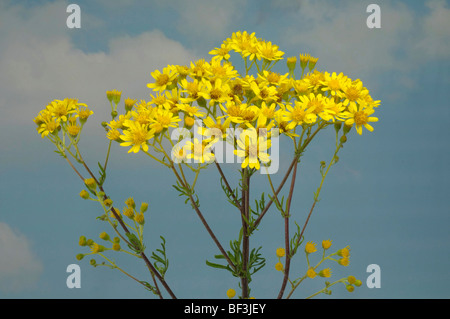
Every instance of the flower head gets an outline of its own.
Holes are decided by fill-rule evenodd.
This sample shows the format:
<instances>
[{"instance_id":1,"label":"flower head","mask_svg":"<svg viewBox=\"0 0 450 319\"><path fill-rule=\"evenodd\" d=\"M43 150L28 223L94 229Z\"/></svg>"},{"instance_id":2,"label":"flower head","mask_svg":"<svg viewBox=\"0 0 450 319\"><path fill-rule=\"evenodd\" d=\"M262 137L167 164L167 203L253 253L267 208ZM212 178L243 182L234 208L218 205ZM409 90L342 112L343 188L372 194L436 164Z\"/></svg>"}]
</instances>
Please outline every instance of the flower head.
<instances>
[{"instance_id":1,"label":"flower head","mask_svg":"<svg viewBox=\"0 0 450 319\"><path fill-rule=\"evenodd\" d=\"M148 146L147 141L154 136L154 131L150 129L147 125L142 125L138 122L129 120L124 124L128 128L123 131L123 135L120 135L120 138L123 142L119 145L126 147L131 146L128 153L132 152L137 153L142 149L144 152L148 152Z\"/></svg>"},{"instance_id":2,"label":"flower head","mask_svg":"<svg viewBox=\"0 0 450 319\"><path fill-rule=\"evenodd\" d=\"M305 245L305 252L308 254L312 253L317 251L316 246L316 244L312 242L307 242Z\"/></svg>"}]
</instances>

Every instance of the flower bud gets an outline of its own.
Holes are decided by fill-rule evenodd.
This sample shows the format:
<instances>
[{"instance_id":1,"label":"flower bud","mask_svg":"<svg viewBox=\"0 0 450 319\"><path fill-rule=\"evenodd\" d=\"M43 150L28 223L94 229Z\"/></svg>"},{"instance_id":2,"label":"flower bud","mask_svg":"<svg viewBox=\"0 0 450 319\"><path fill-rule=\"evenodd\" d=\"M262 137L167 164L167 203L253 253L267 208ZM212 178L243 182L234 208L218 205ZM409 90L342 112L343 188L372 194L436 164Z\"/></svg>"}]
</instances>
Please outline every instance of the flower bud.
<instances>
[{"instance_id":1,"label":"flower bud","mask_svg":"<svg viewBox=\"0 0 450 319\"><path fill-rule=\"evenodd\" d=\"M190 127L194 125L195 123L195 122L194 118L187 116L184 119L184 121L186 125L186 126Z\"/></svg>"},{"instance_id":2,"label":"flower bud","mask_svg":"<svg viewBox=\"0 0 450 319\"><path fill-rule=\"evenodd\" d=\"M347 277L347 280L349 284L355 284L356 280L357 279L353 276L351 275Z\"/></svg>"},{"instance_id":3,"label":"flower bud","mask_svg":"<svg viewBox=\"0 0 450 319\"><path fill-rule=\"evenodd\" d=\"M120 244L119 243L115 243L112 245L112 249L115 251L119 251L121 248Z\"/></svg>"},{"instance_id":4,"label":"flower bud","mask_svg":"<svg viewBox=\"0 0 450 319\"><path fill-rule=\"evenodd\" d=\"M148 203L144 203L144 201L141 205L140 211L141 213L145 213L147 211L148 207Z\"/></svg>"},{"instance_id":5,"label":"flower bud","mask_svg":"<svg viewBox=\"0 0 450 319\"><path fill-rule=\"evenodd\" d=\"M120 243L120 238L118 237L114 237L113 242L116 243Z\"/></svg>"},{"instance_id":6,"label":"flower bud","mask_svg":"<svg viewBox=\"0 0 450 319\"><path fill-rule=\"evenodd\" d=\"M100 238L104 240L108 240L110 239L109 235L105 232L102 232L99 236Z\"/></svg>"},{"instance_id":7,"label":"flower bud","mask_svg":"<svg viewBox=\"0 0 450 319\"><path fill-rule=\"evenodd\" d=\"M118 113L118 112L114 110L114 111L111 112L111 114L112 118L113 118L117 117Z\"/></svg>"},{"instance_id":8,"label":"flower bud","mask_svg":"<svg viewBox=\"0 0 450 319\"><path fill-rule=\"evenodd\" d=\"M330 248L332 244L332 241L330 240L323 240L322 242L322 246L324 250L326 250Z\"/></svg>"},{"instance_id":9,"label":"flower bud","mask_svg":"<svg viewBox=\"0 0 450 319\"><path fill-rule=\"evenodd\" d=\"M354 290L354 286L350 285L346 285L346 288L349 292L353 292Z\"/></svg>"},{"instance_id":10,"label":"flower bud","mask_svg":"<svg viewBox=\"0 0 450 319\"><path fill-rule=\"evenodd\" d=\"M95 190L97 185L96 184L95 179L93 178L87 178L89 179L85 179L84 181L87 187L93 190Z\"/></svg>"},{"instance_id":11,"label":"flower bud","mask_svg":"<svg viewBox=\"0 0 450 319\"><path fill-rule=\"evenodd\" d=\"M90 195L89 194L86 190L82 190L79 194L80 197L84 199L89 199Z\"/></svg>"},{"instance_id":12,"label":"flower bud","mask_svg":"<svg viewBox=\"0 0 450 319\"><path fill-rule=\"evenodd\" d=\"M133 107L137 100L134 100L130 98L126 98L124 102L125 106L125 111L127 112L131 111L132 107Z\"/></svg>"},{"instance_id":13,"label":"flower bud","mask_svg":"<svg viewBox=\"0 0 450 319\"><path fill-rule=\"evenodd\" d=\"M80 246L85 246L87 245L87 241L85 236L80 236L79 243Z\"/></svg>"},{"instance_id":14,"label":"flower bud","mask_svg":"<svg viewBox=\"0 0 450 319\"><path fill-rule=\"evenodd\" d=\"M134 209L131 207L127 207L123 209L123 214L129 218L132 219L134 216Z\"/></svg>"},{"instance_id":15,"label":"flower bud","mask_svg":"<svg viewBox=\"0 0 450 319\"><path fill-rule=\"evenodd\" d=\"M346 135L342 135L340 139L340 141L343 145L347 140L347 139Z\"/></svg>"},{"instance_id":16,"label":"flower bud","mask_svg":"<svg viewBox=\"0 0 450 319\"><path fill-rule=\"evenodd\" d=\"M82 260L83 259L85 255L80 253L81 254L77 254L76 257L77 260Z\"/></svg>"},{"instance_id":17,"label":"flower bud","mask_svg":"<svg viewBox=\"0 0 450 319\"><path fill-rule=\"evenodd\" d=\"M344 127L343 129L344 135L346 134L351 130L352 126L353 125L345 125L344 123Z\"/></svg>"},{"instance_id":18,"label":"flower bud","mask_svg":"<svg viewBox=\"0 0 450 319\"><path fill-rule=\"evenodd\" d=\"M337 134L338 133L342 126L342 122L338 121L334 123L334 127Z\"/></svg>"},{"instance_id":19,"label":"flower bud","mask_svg":"<svg viewBox=\"0 0 450 319\"><path fill-rule=\"evenodd\" d=\"M323 277L327 278L331 277L331 273L332 273L330 268L327 268L322 270L317 274L321 277Z\"/></svg>"},{"instance_id":20,"label":"flower bud","mask_svg":"<svg viewBox=\"0 0 450 319\"><path fill-rule=\"evenodd\" d=\"M139 213L134 216L134 220L141 225L143 225L145 222L144 215L141 213Z\"/></svg>"},{"instance_id":21,"label":"flower bud","mask_svg":"<svg viewBox=\"0 0 450 319\"><path fill-rule=\"evenodd\" d=\"M133 198L131 197L129 198L125 201L125 204L130 207L135 208L135 203Z\"/></svg>"},{"instance_id":22,"label":"flower bud","mask_svg":"<svg viewBox=\"0 0 450 319\"><path fill-rule=\"evenodd\" d=\"M236 295L236 291L233 289L228 289L226 293L228 298L230 298L230 299L234 297Z\"/></svg>"},{"instance_id":23,"label":"flower bud","mask_svg":"<svg viewBox=\"0 0 450 319\"><path fill-rule=\"evenodd\" d=\"M294 57L291 57L287 58L287 66L290 72L293 72L295 69L297 61L297 59L294 55Z\"/></svg>"},{"instance_id":24,"label":"flower bud","mask_svg":"<svg viewBox=\"0 0 450 319\"><path fill-rule=\"evenodd\" d=\"M276 251L276 255L279 257L284 257L285 255L285 249L283 248L278 248Z\"/></svg>"},{"instance_id":25,"label":"flower bud","mask_svg":"<svg viewBox=\"0 0 450 319\"><path fill-rule=\"evenodd\" d=\"M278 271L282 271L283 269L283 264L280 262L279 262L275 264L275 269Z\"/></svg>"},{"instance_id":26,"label":"flower bud","mask_svg":"<svg viewBox=\"0 0 450 319\"><path fill-rule=\"evenodd\" d=\"M96 263L95 259L91 259L90 261L90 265L95 266L96 264Z\"/></svg>"},{"instance_id":27,"label":"flower bud","mask_svg":"<svg viewBox=\"0 0 450 319\"><path fill-rule=\"evenodd\" d=\"M109 198L108 198L103 201L103 202L105 206L110 207L113 203L113 201Z\"/></svg>"}]
</instances>

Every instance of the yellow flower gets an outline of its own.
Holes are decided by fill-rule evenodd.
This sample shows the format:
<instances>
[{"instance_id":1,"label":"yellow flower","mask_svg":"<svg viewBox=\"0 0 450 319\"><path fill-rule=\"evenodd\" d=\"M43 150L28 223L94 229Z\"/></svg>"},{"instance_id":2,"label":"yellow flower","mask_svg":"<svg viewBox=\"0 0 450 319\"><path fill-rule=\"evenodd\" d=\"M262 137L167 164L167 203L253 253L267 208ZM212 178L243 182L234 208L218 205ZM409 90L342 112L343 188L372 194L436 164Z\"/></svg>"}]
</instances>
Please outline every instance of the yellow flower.
<instances>
[{"instance_id":1,"label":"yellow flower","mask_svg":"<svg viewBox=\"0 0 450 319\"><path fill-rule=\"evenodd\" d=\"M118 141L120 140L120 136L121 134L119 130L115 129L109 129L106 135L109 140Z\"/></svg>"},{"instance_id":2,"label":"yellow flower","mask_svg":"<svg viewBox=\"0 0 450 319\"><path fill-rule=\"evenodd\" d=\"M280 262L279 262L275 264L275 269L278 271L282 271L283 269L283 264Z\"/></svg>"},{"instance_id":3,"label":"yellow flower","mask_svg":"<svg viewBox=\"0 0 450 319\"><path fill-rule=\"evenodd\" d=\"M276 255L279 257L281 257L285 256L285 249L283 248L278 248L276 251Z\"/></svg>"},{"instance_id":4,"label":"yellow flower","mask_svg":"<svg viewBox=\"0 0 450 319\"><path fill-rule=\"evenodd\" d=\"M160 133L162 130L167 129L170 127L177 127L178 125L177 123L181 121L181 119L172 112L170 110L160 109L156 109L156 110L153 115L154 117L152 120L153 123L150 126L155 133Z\"/></svg>"},{"instance_id":5,"label":"yellow flower","mask_svg":"<svg viewBox=\"0 0 450 319\"><path fill-rule=\"evenodd\" d=\"M252 100L259 100L267 102L269 102L277 100L277 94L278 92L275 86L269 86L263 83L259 84L255 81L250 82L250 86L255 96Z\"/></svg>"},{"instance_id":6,"label":"yellow flower","mask_svg":"<svg viewBox=\"0 0 450 319\"><path fill-rule=\"evenodd\" d=\"M86 190L82 190L79 194L81 198L86 199L87 199L91 196L89 194Z\"/></svg>"},{"instance_id":7,"label":"yellow flower","mask_svg":"<svg viewBox=\"0 0 450 319\"><path fill-rule=\"evenodd\" d=\"M106 91L107 99L111 102L115 102L113 103L118 104L120 100L122 91L118 91L114 89L115 90L110 91Z\"/></svg>"},{"instance_id":8,"label":"yellow flower","mask_svg":"<svg viewBox=\"0 0 450 319\"><path fill-rule=\"evenodd\" d=\"M350 104L346 113L345 111L345 115L348 119L345 120L345 124L349 126L355 125L358 134L362 136L362 128L363 126L369 131L371 132L375 129L368 123L373 122L377 122L378 118L369 116L374 113L374 109L369 107L369 108L364 107L367 104L359 104L358 106L354 104Z\"/></svg>"},{"instance_id":9,"label":"yellow flower","mask_svg":"<svg viewBox=\"0 0 450 319\"><path fill-rule=\"evenodd\" d=\"M262 58L272 61L275 60L279 60L283 58L284 52L277 50L280 48L276 45L274 45L269 41L262 41L258 43L258 50Z\"/></svg>"},{"instance_id":10,"label":"yellow flower","mask_svg":"<svg viewBox=\"0 0 450 319\"><path fill-rule=\"evenodd\" d=\"M317 118L316 114L313 113L313 108L306 108L304 103L296 100L293 108L290 104L286 104L286 112L283 113L285 121L289 123L286 128L287 131L294 129L295 127L304 123L307 124L311 124L315 122Z\"/></svg>"},{"instance_id":11,"label":"yellow flower","mask_svg":"<svg viewBox=\"0 0 450 319\"><path fill-rule=\"evenodd\" d=\"M166 94L158 93L159 94L155 95L150 94L150 95L152 99L149 103L151 104L155 104L156 107L161 107L167 109L171 109L171 102L167 99L167 95Z\"/></svg>"},{"instance_id":12,"label":"yellow flower","mask_svg":"<svg viewBox=\"0 0 450 319\"><path fill-rule=\"evenodd\" d=\"M347 280L349 284L355 284L356 282L356 278L353 276L351 275L347 277Z\"/></svg>"},{"instance_id":13,"label":"yellow flower","mask_svg":"<svg viewBox=\"0 0 450 319\"><path fill-rule=\"evenodd\" d=\"M194 106L189 105L191 104L177 104L178 109L182 111L191 117L204 117L206 113L200 110L200 107ZM193 125L192 123L191 127Z\"/></svg>"},{"instance_id":14,"label":"yellow flower","mask_svg":"<svg viewBox=\"0 0 450 319\"><path fill-rule=\"evenodd\" d=\"M190 63L190 67L189 74L193 77L202 77L206 75L209 68L209 63L207 62L203 59L199 59L199 60Z\"/></svg>"},{"instance_id":15,"label":"yellow flower","mask_svg":"<svg viewBox=\"0 0 450 319\"><path fill-rule=\"evenodd\" d=\"M292 85L295 91L296 92L300 95L307 94L311 92L311 84L308 78L305 77L305 78L297 80L292 80Z\"/></svg>"},{"instance_id":16,"label":"yellow flower","mask_svg":"<svg viewBox=\"0 0 450 319\"><path fill-rule=\"evenodd\" d=\"M236 291L233 289L228 289L226 293L228 298L230 298L230 299L234 297L236 295Z\"/></svg>"},{"instance_id":17,"label":"yellow flower","mask_svg":"<svg viewBox=\"0 0 450 319\"><path fill-rule=\"evenodd\" d=\"M317 274L313 268L309 268L307 271L306 275L310 278L315 278Z\"/></svg>"},{"instance_id":18,"label":"yellow flower","mask_svg":"<svg viewBox=\"0 0 450 319\"><path fill-rule=\"evenodd\" d=\"M317 274L321 277L323 277L327 278L331 277L331 275L332 273L330 268L326 268L322 270Z\"/></svg>"},{"instance_id":19,"label":"yellow flower","mask_svg":"<svg viewBox=\"0 0 450 319\"><path fill-rule=\"evenodd\" d=\"M137 101L137 100L132 99L128 97L128 98L124 100L125 109L127 112L130 111Z\"/></svg>"},{"instance_id":20,"label":"yellow flower","mask_svg":"<svg viewBox=\"0 0 450 319\"><path fill-rule=\"evenodd\" d=\"M142 213L138 213L134 215L134 219L138 224L143 225L145 222L144 214Z\"/></svg>"},{"instance_id":21,"label":"yellow flower","mask_svg":"<svg viewBox=\"0 0 450 319\"><path fill-rule=\"evenodd\" d=\"M92 189L96 187L96 182L94 178L88 178L84 180L85 183L87 187L91 188Z\"/></svg>"},{"instance_id":22,"label":"yellow flower","mask_svg":"<svg viewBox=\"0 0 450 319\"><path fill-rule=\"evenodd\" d=\"M322 244L323 249L327 250L328 249L331 247L332 243L332 241L330 240L324 240L323 239Z\"/></svg>"},{"instance_id":23,"label":"yellow flower","mask_svg":"<svg viewBox=\"0 0 450 319\"><path fill-rule=\"evenodd\" d=\"M152 77L155 79L155 83L149 83L148 82L147 87L152 89L155 91L162 91L166 90L167 86L168 88L176 78L176 74L173 67L167 67L163 68L163 72L161 73L158 69L151 73Z\"/></svg>"},{"instance_id":24,"label":"yellow flower","mask_svg":"<svg viewBox=\"0 0 450 319\"><path fill-rule=\"evenodd\" d=\"M206 76L208 76L208 79L202 79L214 83L217 79L221 79L224 82L228 81L233 78L237 77L239 74L238 72L230 62L225 61L225 62L221 61L218 57L213 57L208 65L208 68L206 68Z\"/></svg>"},{"instance_id":25,"label":"yellow flower","mask_svg":"<svg viewBox=\"0 0 450 319\"><path fill-rule=\"evenodd\" d=\"M128 206L123 209L123 215L124 215L129 218L132 219L134 218L134 209L131 207Z\"/></svg>"},{"instance_id":26,"label":"yellow flower","mask_svg":"<svg viewBox=\"0 0 450 319\"><path fill-rule=\"evenodd\" d=\"M210 81L204 81L205 87L205 96L204 94L205 99L210 100L209 105L211 106L215 104L216 103L223 103L229 100L230 100L229 94L231 90L229 86L228 85L223 83L223 81L219 78L214 81L213 85Z\"/></svg>"},{"instance_id":27,"label":"yellow flower","mask_svg":"<svg viewBox=\"0 0 450 319\"><path fill-rule=\"evenodd\" d=\"M181 147L177 145L172 149L171 155L172 153L172 160L176 163L180 163L184 161L187 157L187 152L184 147Z\"/></svg>"},{"instance_id":28,"label":"yellow flower","mask_svg":"<svg viewBox=\"0 0 450 319\"><path fill-rule=\"evenodd\" d=\"M110 207L113 203L113 202L110 198L106 198L103 202L105 206Z\"/></svg>"},{"instance_id":29,"label":"yellow flower","mask_svg":"<svg viewBox=\"0 0 450 319\"><path fill-rule=\"evenodd\" d=\"M330 108L335 104L327 98L321 94L317 94L311 93L308 95L304 95L299 97L301 102L297 102L310 112L320 117L326 121L333 119L334 111Z\"/></svg>"},{"instance_id":30,"label":"yellow flower","mask_svg":"<svg viewBox=\"0 0 450 319\"><path fill-rule=\"evenodd\" d=\"M316 246L316 244L312 242L307 242L305 246L305 252L308 254L312 253L317 251Z\"/></svg>"},{"instance_id":31,"label":"yellow flower","mask_svg":"<svg viewBox=\"0 0 450 319\"><path fill-rule=\"evenodd\" d=\"M350 250L347 245L347 247L344 248L337 251L337 255L341 257L349 257L350 255Z\"/></svg>"},{"instance_id":32,"label":"yellow flower","mask_svg":"<svg viewBox=\"0 0 450 319\"><path fill-rule=\"evenodd\" d=\"M217 56L220 60L224 59L227 60L231 57L230 56L229 52L231 48L227 45L224 43L222 43L220 48L215 48L215 49L210 51L209 54L210 54Z\"/></svg>"},{"instance_id":33,"label":"yellow flower","mask_svg":"<svg viewBox=\"0 0 450 319\"><path fill-rule=\"evenodd\" d=\"M214 119L210 116L207 117L207 118L203 120L203 124L207 127L199 127L198 132L198 133L204 136L214 138L218 138L220 137L224 139L226 138L226 132L230 125L231 120L229 116L222 123L221 119Z\"/></svg>"},{"instance_id":34,"label":"yellow flower","mask_svg":"<svg viewBox=\"0 0 450 319\"><path fill-rule=\"evenodd\" d=\"M201 97L204 97L205 93L204 82L199 80L195 79L192 81L188 81L187 79L183 79L180 83L181 88L182 88L181 92L183 93L187 93L187 96L182 97L181 95L180 99L180 103L189 103L197 100Z\"/></svg>"},{"instance_id":35,"label":"yellow flower","mask_svg":"<svg viewBox=\"0 0 450 319\"><path fill-rule=\"evenodd\" d=\"M308 63L311 56L309 55L311 54L301 54L299 55L300 61L300 65L302 69L305 69Z\"/></svg>"},{"instance_id":36,"label":"yellow flower","mask_svg":"<svg viewBox=\"0 0 450 319\"><path fill-rule=\"evenodd\" d=\"M43 123L41 123L39 127L37 129L38 133L41 134L42 139L43 138L52 133L56 133L56 132L60 127L60 119L52 118L54 119L47 120Z\"/></svg>"},{"instance_id":37,"label":"yellow flower","mask_svg":"<svg viewBox=\"0 0 450 319\"><path fill-rule=\"evenodd\" d=\"M69 126L68 124L67 131L69 135L74 136L74 137L78 135L81 130L81 127L75 124L70 124Z\"/></svg>"},{"instance_id":38,"label":"yellow flower","mask_svg":"<svg viewBox=\"0 0 450 319\"><path fill-rule=\"evenodd\" d=\"M200 163L204 163L206 162L208 163L213 161L214 159L214 154L210 152L210 148L212 145L207 143L209 142L207 141L200 141L196 138L195 137L194 142L188 141L187 141L186 145L186 149L190 151L190 152L187 156L188 159L195 159L193 160Z\"/></svg>"},{"instance_id":39,"label":"yellow flower","mask_svg":"<svg viewBox=\"0 0 450 319\"><path fill-rule=\"evenodd\" d=\"M255 34L255 33L250 34L246 31L240 32L242 31L238 31L233 33L231 39L227 39L224 44L227 44L236 52L240 53L248 47L252 42L256 41Z\"/></svg>"},{"instance_id":40,"label":"yellow flower","mask_svg":"<svg viewBox=\"0 0 450 319\"><path fill-rule=\"evenodd\" d=\"M241 166L243 168L249 167L250 168L260 169L260 161L264 163L268 163L270 158L266 151L271 145L271 140L268 140L261 136L257 135L256 129L250 128L241 132L237 141L237 145L239 146L240 150L234 150L234 154L241 158L245 158Z\"/></svg>"},{"instance_id":41,"label":"yellow flower","mask_svg":"<svg viewBox=\"0 0 450 319\"><path fill-rule=\"evenodd\" d=\"M123 124L128 128L123 131L123 135L120 135L120 138L123 142L119 145L126 147L131 146L128 153L132 152L137 153L142 149L144 152L148 152L148 146L147 141L154 136L154 131L149 129L147 125L142 125L138 122L129 120Z\"/></svg>"},{"instance_id":42,"label":"yellow flower","mask_svg":"<svg viewBox=\"0 0 450 319\"><path fill-rule=\"evenodd\" d=\"M133 198L134 197L129 197L125 202L125 203L128 207L135 208L135 202Z\"/></svg>"},{"instance_id":43,"label":"yellow flower","mask_svg":"<svg viewBox=\"0 0 450 319\"><path fill-rule=\"evenodd\" d=\"M335 71L331 74L325 71L324 76L324 80L320 82L324 86L321 91L328 92L333 96L343 97L344 95L343 89L344 89L347 84L347 81L349 81L348 77L343 74L342 72L337 75Z\"/></svg>"},{"instance_id":44,"label":"yellow flower","mask_svg":"<svg viewBox=\"0 0 450 319\"><path fill-rule=\"evenodd\" d=\"M354 81L349 81L348 83L343 89L344 94L343 98L343 105L346 106L349 104L355 104L359 99L364 97L369 93L367 89L363 87L363 82L358 79Z\"/></svg>"},{"instance_id":45,"label":"yellow flower","mask_svg":"<svg viewBox=\"0 0 450 319\"><path fill-rule=\"evenodd\" d=\"M343 266L348 266L349 264L349 259L348 257L344 257L340 259L339 258L338 263Z\"/></svg>"},{"instance_id":46,"label":"yellow flower","mask_svg":"<svg viewBox=\"0 0 450 319\"><path fill-rule=\"evenodd\" d=\"M93 243L91 246L91 251L93 254L98 253L104 251L104 249L105 247L96 243Z\"/></svg>"}]
</instances>

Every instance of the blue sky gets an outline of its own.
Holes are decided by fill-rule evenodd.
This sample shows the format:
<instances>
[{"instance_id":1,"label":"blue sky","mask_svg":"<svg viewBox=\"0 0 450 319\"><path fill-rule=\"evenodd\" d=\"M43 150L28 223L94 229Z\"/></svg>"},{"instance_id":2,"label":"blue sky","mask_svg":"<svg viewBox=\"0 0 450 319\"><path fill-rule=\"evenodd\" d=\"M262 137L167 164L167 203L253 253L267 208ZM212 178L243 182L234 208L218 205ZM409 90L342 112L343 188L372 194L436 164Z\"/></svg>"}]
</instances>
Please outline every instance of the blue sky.
<instances>
[{"instance_id":1,"label":"blue sky","mask_svg":"<svg viewBox=\"0 0 450 319\"><path fill-rule=\"evenodd\" d=\"M366 7L374 1L180 1L82 1L75 1L81 7L81 29L67 29L67 1L8 1L0 0L0 249L0 298L148 298L148 292L116 271L91 267L87 260L77 261L74 256L83 250L77 244L80 235L95 238L108 227L95 219L99 212L93 202L82 201L78 196L82 186L71 169L36 132L32 118L51 100L68 96L77 98L91 106L95 113L86 126L81 144L87 162L93 165L104 158L107 145L100 122L109 118L105 90L119 89L125 97L146 99L150 93L146 85L151 79L150 72L170 64L180 64L208 56L208 52L237 30L246 30L275 43L289 56L308 53L319 58L318 70L342 72L353 78L360 78L376 100L381 100L374 132L351 136L326 181L319 204L305 233L306 239L318 242L331 237L335 247L351 246L351 264L345 268L332 265L334 279L351 273L365 282L367 265L378 264L381 269L381 288L369 289L365 284L350 295L343 287L336 287L331 298L447 298L450 280L449 227L450 218L447 200L449 194L450 78L450 3L446 1L376 1L381 9L381 29L368 29ZM158 248L160 234L166 238L170 265L167 280L179 298L224 298L227 288L237 288L237 281L226 273L207 267L204 262L218 252L195 214L173 190L174 176L146 158L130 155L116 145L113 149L106 188L111 197L120 202L130 196L150 203L146 235L149 249ZM282 218L274 210L263 221L253 240L255 245L261 245L268 264L252 281L252 294L257 298L276 297L282 277L273 269L275 249L283 244ZM201 176L199 194L205 216L220 240L226 243L237 236L239 220L233 217L217 183L217 172L211 169ZM318 163L331 157L332 131L323 133L305 155L296 189L293 218L300 224L304 221L319 179ZM81 289L68 289L66 267L74 262L81 266ZM302 298L322 288L323 280L310 280L293 296ZM132 272L148 280L148 274L140 263L117 257ZM268 191L263 180L254 191ZM300 258L295 264L300 275L304 260ZM224 170L231 175L236 167L231 165ZM279 72L286 70L280 63Z\"/></svg>"}]
</instances>

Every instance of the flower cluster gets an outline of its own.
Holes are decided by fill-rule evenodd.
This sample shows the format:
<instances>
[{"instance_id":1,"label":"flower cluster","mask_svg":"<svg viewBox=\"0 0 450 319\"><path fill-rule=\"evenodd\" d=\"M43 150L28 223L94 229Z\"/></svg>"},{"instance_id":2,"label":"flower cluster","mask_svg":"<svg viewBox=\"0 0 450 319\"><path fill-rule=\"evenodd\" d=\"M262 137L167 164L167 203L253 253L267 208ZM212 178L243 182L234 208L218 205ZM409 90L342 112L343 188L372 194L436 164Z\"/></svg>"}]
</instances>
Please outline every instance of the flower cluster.
<instances>
[{"instance_id":1,"label":"flower cluster","mask_svg":"<svg viewBox=\"0 0 450 319\"><path fill-rule=\"evenodd\" d=\"M58 134L62 129L69 137L76 138L79 134L88 117L94 113L83 103L79 103L77 99L71 99L67 98L63 100L54 100L33 119L37 126L37 130L41 137L57 138Z\"/></svg>"},{"instance_id":2,"label":"flower cluster","mask_svg":"<svg viewBox=\"0 0 450 319\"><path fill-rule=\"evenodd\" d=\"M330 278L332 275L332 270L329 268L324 268L317 270L322 263L328 260L334 261L343 266L349 266L350 249L348 246L337 250L337 251L326 256L326 253L332 245L332 240L322 240L322 257L318 263L314 266L310 264L310 254L317 252L317 244L311 241L306 243L304 247L304 252L306 256L307 268L305 275L292 281L292 290L290 294L291 295L301 282L307 278L316 278L317 276L325 278ZM345 284L346 288L349 292L353 291L355 286L359 287L363 283L353 276L349 276L340 279L331 284L326 281L326 288L322 289L319 293L324 293L331 294L329 287L340 282ZM286 253L284 248L278 248L276 251L276 256L278 257L278 261L275 265L275 269L278 271L284 272L284 267L281 258L285 256Z\"/></svg>"},{"instance_id":3,"label":"flower cluster","mask_svg":"<svg viewBox=\"0 0 450 319\"><path fill-rule=\"evenodd\" d=\"M129 152L148 152L150 146L167 157L169 155L161 147L163 137L167 138L177 151L171 153L180 161L194 159L201 163L214 161L214 155L211 151L212 145L219 140L225 140L234 144L235 148L234 154L243 159L242 167L260 168L260 163L266 163L271 159L267 152L271 144L269 131L273 129L292 138L298 136L299 130L321 124L340 122L362 134L362 126L372 132L370 123L379 120L373 114L380 102L373 100L368 90L359 79L354 80L343 74L315 71L317 59L307 54L300 54L301 77L296 80L294 71L298 60L294 57L286 59L289 72L284 74L272 71L272 67L283 58L284 54L277 46L244 31L234 33L217 48L211 51L211 60L202 59L192 62L188 65L171 65L151 73L154 81L146 85L151 89L150 99L137 101L129 99L125 113L107 123L107 135L109 139L117 141L124 147L130 147ZM196 122L201 124L198 131L190 132L189 143L180 146L172 143L168 130L178 128L191 130ZM231 63L231 53L239 54L245 62L245 74L240 74ZM233 134L236 129L250 130L250 136L244 140ZM258 69L256 74L249 74L254 65ZM191 140L196 133L200 133L200 138Z\"/></svg>"}]
</instances>

